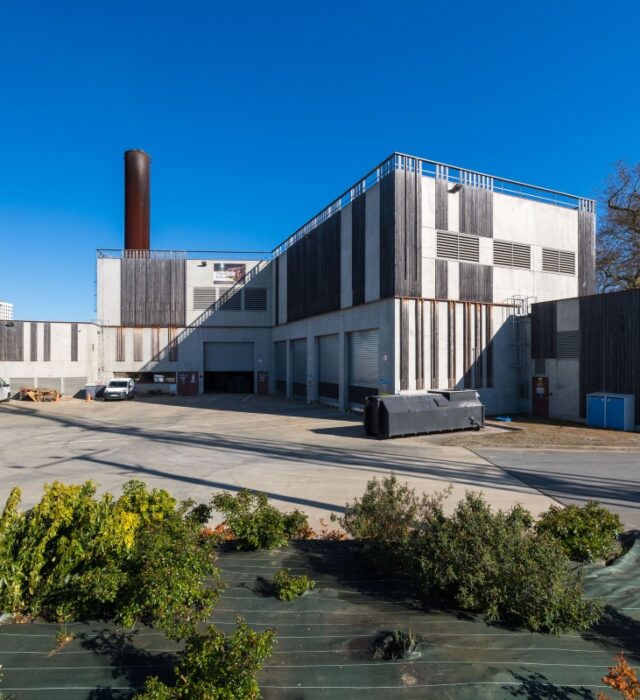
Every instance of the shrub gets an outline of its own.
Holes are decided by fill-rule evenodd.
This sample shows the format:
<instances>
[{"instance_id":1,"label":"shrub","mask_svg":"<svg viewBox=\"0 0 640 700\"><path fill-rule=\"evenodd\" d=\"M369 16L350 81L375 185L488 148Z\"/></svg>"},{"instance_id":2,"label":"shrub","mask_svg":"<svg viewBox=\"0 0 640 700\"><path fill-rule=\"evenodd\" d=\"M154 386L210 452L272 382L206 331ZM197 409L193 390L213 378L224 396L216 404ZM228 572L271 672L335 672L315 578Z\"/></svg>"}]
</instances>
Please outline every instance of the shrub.
<instances>
[{"instance_id":1,"label":"shrub","mask_svg":"<svg viewBox=\"0 0 640 700\"><path fill-rule=\"evenodd\" d=\"M623 525L618 515L611 512L596 502L590 502L582 507L572 505L562 508L553 506L542 515L536 526L538 532L548 534L559 541L566 554L575 561L593 561L597 559L613 559L620 551L618 536L623 532Z\"/></svg>"},{"instance_id":2,"label":"shrub","mask_svg":"<svg viewBox=\"0 0 640 700\"><path fill-rule=\"evenodd\" d=\"M0 520L0 610L58 620L92 616L109 616L127 625L138 619L164 626L172 637L188 635L197 621L207 616L219 593L203 586L203 577L217 574L214 564L214 540L201 538L199 521L190 502L179 504L164 490L148 490L142 482L132 481L124 485L122 496L117 501L109 494L95 499L96 484L66 485L56 482L46 486L41 501L25 513L19 512L20 490L12 490Z\"/></svg>"},{"instance_id":3,"label":"shrub","mask_svg":"<svg viewBox=\"0 0 640 700\"><path fill-rule=\"evenodd\" d=\"M305 575L296 577L290 575L290 569L285 568L278 571L274 577L274 587L276 595L280 600L290 601L302 595L306 592L315 588L316 583Z\"/></svg>"},{"instance_id":4,"label":"shrub","mask_svg":"<svg viewBox=\"0 0 640 700\"><path fill-rule=\"evenodd\" d=\"M569 561L558 543L552 538L534 531L530 514L518 505L507 512L493 512L480 494L467 493L450 518L444 516L441 502L425 499L422 510L423 523L417 538L416 582L421 592L431 599L485 615L489 620L521 625L533 631L558 633L570 629L585 629L598 620L601 613L601 605L582 597L582 582L578 573L572 572Z\"/></svg>"},{"instance_id":5,"label":"shrub","mask_svg":"<svg viewBox=\"0 0 640 700\"><path fill-rule=\"evenodd\" d=\"M419 525L421 502L413 489L399 483L394 474L379 481L376 477L368 482L363 496L346 505L343 516L332 515L332 519L337 521L344 530L355 539L362 541L365 555L380 569L387 571L395 571L406 562L412 547L412 540Z\"/></svg>"},{"instance_id":6,"label":"shrub","mask_svg":"<svg viewBox=\"0 0 640 700\"><path fill-rule=\"evenodd\" d=\"M176 683L173 688L154 677L147 680L144 692L135 696L136 700L253 700L261 697L255 675L271 652L274 642L274 631L254 632L239 618L236 630L230 635L225 635L212 625L205 633L194 635L188 639L184 651L179 653L179 659L175 669Z\"/></svg>"},{"instance_id":7,"label":"shrub","mask_svg":"<svg viewBox=\"0 0 640 700\"><path fill-rule=\"evenodd\" d=\"M623 653L620 651L616 658L616 665L609 667L609 673L601 679L607 685L618 692L622 696L623 700L633 700L640 697L640 682L638 680L636 671L630 666L624 657ZM597 700L609 700L609 696L601 692L597 696Z\"/></svg>"},{"instance_id":8,"label":"shrub","mask_svg":"<svg viewBox=\"0 0 640 700\"><path fill-rule=\"evenodd\" d=\"M395 660L407 658L416 653L418 646L418 640L410 629L408 633L396 628L393 632L384 635L374 643L373 656L373 660Z\"/></svg>"},{"instance_id":9,"label":"shrub","mask_svg":"<svg viewBox=\"0 0 640 700\"><path fill-rule=\"evenodd\" d=\"M269 504L266 494L243 490L234 496L228 492L217 493L212 499L212 504L215 509L224 514L226 525L232 532L238 549L268 549L286 545L289 540L302 536L308 527L308 516L297 509L290 513L284 513Z\"/></svg>"}]
</instances>

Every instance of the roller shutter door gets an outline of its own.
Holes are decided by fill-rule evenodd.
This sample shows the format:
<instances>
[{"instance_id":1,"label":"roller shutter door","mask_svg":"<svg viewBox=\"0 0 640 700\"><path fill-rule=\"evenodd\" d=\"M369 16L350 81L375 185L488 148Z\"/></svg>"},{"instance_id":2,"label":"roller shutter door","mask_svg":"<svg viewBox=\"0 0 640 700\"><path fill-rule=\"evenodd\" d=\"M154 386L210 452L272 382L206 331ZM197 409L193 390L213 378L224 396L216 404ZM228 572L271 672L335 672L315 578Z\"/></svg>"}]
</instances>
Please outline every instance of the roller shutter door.
<instances>
[{"instance_id":1,"label":"roller shutter door","mask_svg":"<svg viewBox=\"0 0 640 700\"><path fill-rule=\"evenodd\" d=\"M366 396L378 393L379 374L378 367L378 329L372 329L349 333L349 402L363 404Z\"/></svg>"},{"instance_id":2,"label":"roller shutter door","mask_svg":"<svg viewBox=\"0 0 640 700\"><path fill-rule=\"evenodd\" d=\"M292 395L306 398L307 390L307 374L306 339L299 339L291 341L292 366Z\"/></svg>"},{"instance_id":3,"label":"roller shutter door","mask_svg":"<svg viewBox=\"0 0 640 700\"><path fill-rule=\"evenodd\" d=\"M285 394L286 392L286 377L287 373L286 356L286 341L280 341L275 343L275 349L274 353L275 359L275 387L277 392Z\"/></svg>"},{"instance_id":4,"label":"roller shutter door","mask_svg":"<svg viewBox=\"0 0 640 700\"><path fill-rule=\"evenodd\" d=\"M339 384L339 335L324 335L318 338L318 396L324 399L328 399L335 402L338 398Z\"/></svg>"},{"instance_id":5,"label":"roller shutter door","mask_svg":"<svg viewBox=\"0 0 640 700\"><path fill-rule=\"evenodd\" d=\"M254 371L254 344L250 342L210 342L204 344L204 370L210 372L231 372Z\"/></svg>"},{"instance_id":6,"label":"roller shutter door","mask_svg":"<svg viewBox=\"0 0 640 700\"><path fill-rule=\"evenodd\" d=\"M64 397L84 397L84 394L87 382L87 377L62 377L62 392Z\"/></svg>"}]
</instances>

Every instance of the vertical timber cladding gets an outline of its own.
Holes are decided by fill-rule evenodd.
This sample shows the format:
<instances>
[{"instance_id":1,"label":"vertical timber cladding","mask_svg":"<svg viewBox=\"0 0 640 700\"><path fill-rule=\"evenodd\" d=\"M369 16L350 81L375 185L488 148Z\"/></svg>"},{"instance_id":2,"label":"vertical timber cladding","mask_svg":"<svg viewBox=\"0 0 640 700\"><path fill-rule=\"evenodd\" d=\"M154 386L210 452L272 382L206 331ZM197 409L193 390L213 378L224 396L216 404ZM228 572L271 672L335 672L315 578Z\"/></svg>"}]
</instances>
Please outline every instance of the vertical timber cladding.
<instances>
[{"instance_id":1,"label":"vertical timber cladding","mask_svg":"<svg viewBox=\"0 0 640 700\"><path fill-rule=\"evenodd\" d=\"M409 318L411 300L407 299L400 299L401 306L400 323L400 390L406 390L409 388Z\"/></svg>"},{"instance_id":2,"label":"vertical timber cladding","mask_svg":"<svg viewBox=\"0 0 640 700\"><path fill-rule=\"evenodd\" d=\"M436 299L441 299L445 300L448 299L448 261L445 259L435 259L435 295Z\"/></svg>"},{"instance_id":3,"label":"vertical timber cladding","mask_svg":"<svg viewBox=\"0 0 640 700\"><path fill-rule=\"evenodd\" d=\"M439 315L438 302L431 299L430 304L431 334L430 350L431 382L431 388L436 390L439 386Z\"/></svg>"},{"instance_id":4,"label":"vertical timber cladding","mask_svg":"<svg viewBox=\"0 0 640 700\"><path fill-rule=\"evenodd\" d=\"M121 262L121 322L123 326L162 326L181 327L185 325L185 261L180 259L159 259L124 257Z\"/></svg>"},{"instance_id":5,"label":"vertical timber cladding","mask_svg":"<svg viewBox=\"0 0 640 700\"><path fill-rule=\"evenodd\" d=\"M475 331L474 354L475 380L475 387L482 387L484 379L483 366L483 354L482 327L482 304L475 304Z\"/></svg>"},{"instance_id":6,"label":"vertical timber cladding","mask_svg":"<svg viewBox=\"0 0 640 700\"><path fill-rule=\"evenodd\" d=\"M286 394L287 386L287 368L286 341L279 341L274 344L275 368L275 389L277 393Z\"/></svg>"},{"instance_id":7,"label":"vertical timber cladding","mask_svg":"<svg viewBox=\"0 0 640 700\"><path fill-rule=\"evenodd\" d=\"M351 233L352 241L352 305L364 304L365 300L365 197L364 193L354 199L352 203L352 229Z\"/></svg>"},{"instance_id":8,"label":"vertical timber cladding","mask_svg":"<svg viewBox=\"0 0 640 700\"><path fill-rule=\"evenodd\" d=\"M43 361L51 361L51 323L46 321L43 325Z\"/></svg>"},{"instance_id":9,"label":"vertical timber cladding","mask_svg":"<svg viewBox=\"0 0 640 700\"><path fill-rule=\"evenodd\" d=\"M459 264L459 297L460 301L493 303L493 266L461 262Z\"/></svg>"},{"instance_id":10,"label":"vertical timber cladding","mask_svg":"<svg viewBox=\"0 0 640 700\"><path fill-rule=\"evenodd\" d=\"M38 326L37 322L30 322L30 361L34 362L37 361L38 350L37 346L38 336Z\"/></svg>"},{"instance_id":11,"label":"vertical timber cladding","mask_svg":"<svg viewBox=\"0 0 640 700\"><path fill-rule=\"evenodd\" d=\"M463 308L463 385L466 389L471 388L473 384L471 352L471 303L464 303Z\"/></svg>"},{"instance_id":12,"label":"vertical timber cladding","mask_svg":"<svg viewBox=\"0 0 640 700\"><path fill-rule=\"evenodd\" d=\"M341 217L339 213L333 215L295 243L287 251L287 323L296 320L340 309L340 241Z\"/></svg>"},{"instance_id":13,"label":"vertical timber cladding","mask_svg":"<svg viewBox=\"0 0 640 700\"><path fill-rule=\"evenodd\" d=\"M595 201L580 199L578 213L578 296L595 294Z\"/></svg>"},{"instance_id":14,"label":"vertical timber cladding","mask_svg":"<svg viewBox=\"0 0 640 700\"><path fill-rule=\"evenodd\" d=\"M415 351L416 361L415 365L416 369L416 389L421 390L425 388L424 348L424 299L419 299L415 301L415 334L416 346Z\"/></svg>"},{"instance_id":15,"label":"vertical timber cladding","mask_svg":"<svg viewBox=\"0 0 640 700\"><path fill-rule=\"evenodd\" d=\"M421 175L416 167L413 171L409 169L397 169L392 171L380 181L380 298L387 298L395 296L416 297L422 296L421 193ZM412 159L405 159L405 163Z\"/></svg>"},{"instance_id":16,"label":"vertical timber cladding","mask_svg":"<svg viewBox=\"0 0 640 700\"><path fill-rule=\"evenodd\" d=\"M11 361L20 362L24 361L24 326L22 321L3 321L0 325L0 361Z\"/></svg>"},{"instance_id":17,"label":"vertical timber cladding","mask_svg":"<svg viewBox=\"0 0 640 700\"><path fill-rule=\"evenodd\" d=\"M460 170L460 183L462 187L460 192L459 211L460 232L473 234L484 237L493 237L493 178Z\"/></svg>"},{"instance_id":18,"label":"vertical timber cladding","mask_svg":"<svg viewBox=\"0 0 640 700\"><path fill-rule=\"evenodd\" d=\"M615 392L635 395L636 424L640 415L640 354L636 351L640 344L640 290L635 289L609 294L580 298L580 416L585 418L586 408L586 395L595 392Z\"/></svg>"},{"instance_id":19,"label":"vertical timber cladding","mask_svg":"<svg viewBox=\"0 0 640 700\"><path fill-rule=\"evenodd\" d=\"M332 334L318 337L318 396L324 399L328 399L332 401L337 401L339 397L339 334Z\"/></svg>"},{"instance_id":20,"label":"vertical timber cladding","mask_svg":"<svg viewBox=\"0 0 640 700\"><path fill-rule=\"evenodd\" d=\"M531 355L532 359L556 359L557 318L557 307L556 302L552 302L533 303L531 315ZM581 322L582 320L582 310L581 312Z\"/></svg>"},{"instance_id":21,"label":"vertical timber cladding","mask_svg":"<svg viewBox=\"0 0 640 700\"><path fill-rule=\"evenodd\" d=\"M436 165L435 192L435 228L444 231L448 230L448 166Z\"/></svg>"},{"instance_id":22,"label":"vertical timber cladding","mask_svg":"<svg viewBox=\"0 0 640 700\"><path fill-rule=\"evenodd\" d=\"M307 338L301 339L291 340L292 381L292 395L307 399Z\"/></svg>"},{"instance_id":23,"label":"vertical timber cladding","mask_svg":"<svg viewBox=\"0 0 640 700\"><path fill-rule=\"evenodd\" d=\"M452 301L447 303L447 337L448 359L447 373L448 381L448 388L455 388L456 380L456 303Z\"/></svg>"},{"instance_id":24,"label":"vertical timber cladding","mask_svg":"<svg viewBox=\"0 0 640 700\"><path fill-rule=\"evenodd\" d=\"M367 396L378 394L379 373L378 356L378 329L369 329L349 333L348 364L348 399L349 403L363 404Z\"/></svg>"},{"instance_id":25,"label":"vertical timber cladding","mask_svg":"<svg viewBox=\"0 0 640 700\"><path fill-rule=\"evenodd\" d=\"M70 347L71 351L70 355L70 359L73 363L78 361L78 323L72 323L70 329Z\"/></svg>"},{"instance_id":26,"label":"vertical timber cladding","mask_svg":"<svg viewBox=\"0 0 640 700\"><path fill-rule=\"evenodd\" d=\"M491 305L485 305L485 341L486 373L486 388L492 388L494 383L494 364L493 341L493 316L492 318L493 308Z\"/></svg>"}]
</instances>

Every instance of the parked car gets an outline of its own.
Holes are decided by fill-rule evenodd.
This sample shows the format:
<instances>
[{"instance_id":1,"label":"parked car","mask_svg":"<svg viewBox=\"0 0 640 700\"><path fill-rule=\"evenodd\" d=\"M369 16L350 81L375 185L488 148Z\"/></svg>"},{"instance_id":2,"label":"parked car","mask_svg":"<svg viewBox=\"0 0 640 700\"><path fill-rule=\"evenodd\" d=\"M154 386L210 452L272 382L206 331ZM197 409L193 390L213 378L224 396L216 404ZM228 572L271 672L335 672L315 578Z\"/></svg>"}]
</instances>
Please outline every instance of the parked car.
<instances>
[{"instance_id":1,"label":"parked car","mask_svg":"<svg viewBox=\"0 0 640 700\"><path fill-rule=\"evenodd\" d=\"M10 387L9 383L4 380L5 379L0 378L0 401L4 401L9 400L10 396Z\"/></svg>"},{"instance_id":2,"label":"parked car","mask_svg":"<svg viewBox=\"0 0 640 700\"><path fill-rule=\"evenodd\" d=\"M103 396L105 401L110 400L123 400L135 398L135 384L133 379L114 379L109 382L105 388Z\"/></svg>"}]
</instances>

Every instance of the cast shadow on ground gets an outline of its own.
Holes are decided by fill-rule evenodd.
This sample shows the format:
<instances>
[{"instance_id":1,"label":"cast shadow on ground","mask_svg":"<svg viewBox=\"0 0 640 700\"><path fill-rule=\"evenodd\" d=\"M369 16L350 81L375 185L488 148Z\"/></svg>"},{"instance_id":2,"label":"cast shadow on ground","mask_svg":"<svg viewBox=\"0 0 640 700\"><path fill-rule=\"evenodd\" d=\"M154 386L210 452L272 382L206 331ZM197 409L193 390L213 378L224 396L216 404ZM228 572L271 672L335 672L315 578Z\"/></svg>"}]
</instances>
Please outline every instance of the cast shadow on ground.
<instances>
[{"instance_id":1,"label":"cast shadow on ground","mask_svg":"<svg viewBox=\"0 0 640 700\"><path fill-rule=\"evenodd\" d=\"M515 681L520 682L519 686L504 685L502 689L508 692L515 698L525 698L529 700L595 700L596 696L589 688L582 686L577 687L557 685L548 681L544 675L536 672L526 674L510 671Z\"/></svg>"}]
</instances>

